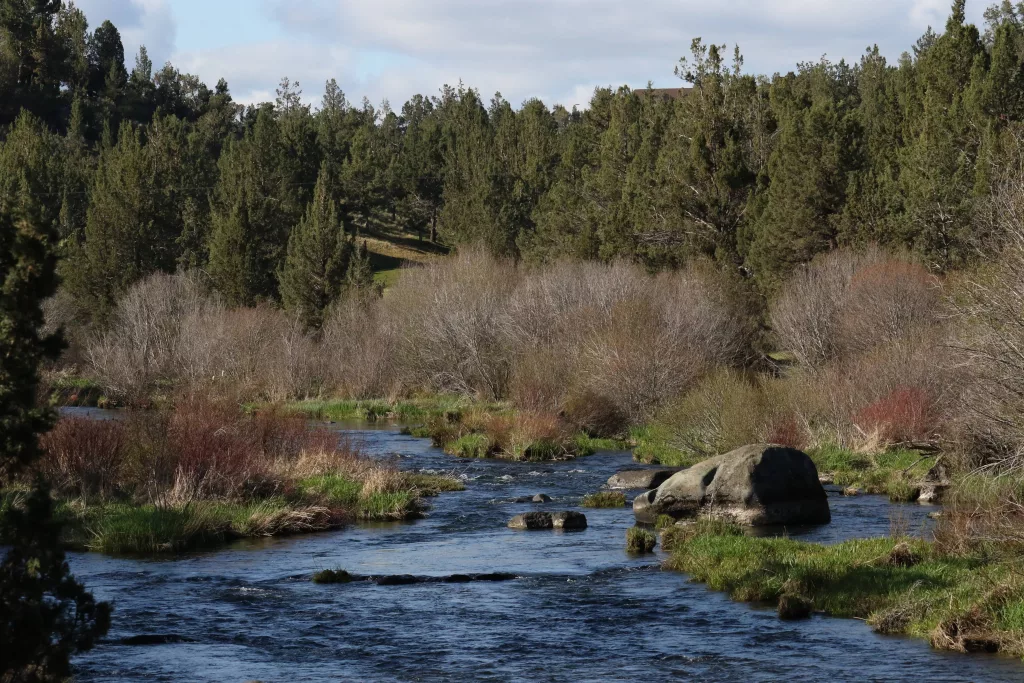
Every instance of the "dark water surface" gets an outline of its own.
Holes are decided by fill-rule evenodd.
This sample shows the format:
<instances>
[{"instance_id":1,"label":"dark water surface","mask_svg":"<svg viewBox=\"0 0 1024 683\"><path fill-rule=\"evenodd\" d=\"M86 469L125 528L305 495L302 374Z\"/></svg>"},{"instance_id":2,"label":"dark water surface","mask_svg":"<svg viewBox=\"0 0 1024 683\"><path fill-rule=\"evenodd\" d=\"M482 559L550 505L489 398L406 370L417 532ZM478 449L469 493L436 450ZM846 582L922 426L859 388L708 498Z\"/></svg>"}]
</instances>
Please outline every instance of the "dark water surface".
<instances>
[{"instance_id":1,"label":"dark water surface","mask_svg":"<svg viewBox=\"0 0 1024 683\"><path fill-rule=\"evenodd\" d=\"M71 567L99 597L116 603L111 641L76 660L79 681L328 681L351 680L613 681L626 680L762 681L1024 681L1023 663L993 656L965 656L935 652L923 641L879 636L859 621L818 617L802 622L781 622L773 611L740 604L657 567L660 554L637 559L624 552L624 536L632 521L631 510L585 510L591 527L581 533L517 532L504 527L510 516L537 507L509 501L543 491L555 499L546 509L574 509L582 495L597 490L611 474L632 464L628 453L605 453L566 463L516 463L458 460L394 429L349 431L373 456L399 455L403 469L455 472L466 480L467 490L438 497L428 518L412 523L353 527L342 531L284 539L240 542L224 550L169 560L143 560L74 553ZM926 527L928 507L891 505L881 497L831 498L833 523L824 527L789 532L816 543L888 534L893 515L915 531ZM323 568L344 568L354 573L435 575L503 571L521 577L511 582L382 586L366 583L318 586L308 576ZM128 636L168 634L189 642L144 646L113 645Z\"/></svg>"}]
</instances>

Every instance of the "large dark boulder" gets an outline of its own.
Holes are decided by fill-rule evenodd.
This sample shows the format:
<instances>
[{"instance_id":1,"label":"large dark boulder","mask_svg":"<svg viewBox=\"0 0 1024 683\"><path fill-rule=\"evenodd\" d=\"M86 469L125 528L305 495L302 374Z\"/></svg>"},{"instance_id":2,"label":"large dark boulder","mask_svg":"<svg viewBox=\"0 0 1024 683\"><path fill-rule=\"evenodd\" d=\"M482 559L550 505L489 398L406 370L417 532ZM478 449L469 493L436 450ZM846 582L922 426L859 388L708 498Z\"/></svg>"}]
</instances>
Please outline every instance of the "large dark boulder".
<instances>
[{"instance_id":1,"label":"large dark boulder","mask_svg":"<svg viewBox=\"0 0 1024 683\"><path fill-rule=\"evenodd\" d=\"M566 512L557 512L552 514L552 518L553 528L567 530L582 530L587 528L587 520L585 515L581 513L572 511Z\"/></svg>"},{"instance_id":2,"label":"large dark boulder","mask_svg":"<svg viewBox=\"0 0 1024 683\"><path fill-rule=\"evenodd\" d=\"M509 528L524 530L549 530L553 529L574 530L587 529L587 518L581 513L572 511L551 513L547 512L530 512L518 515L512 518L508 524Z\"/></svg>"},{"instance_id":3,"label":"large dark boulder","mask_svg":"<svg viewBox=\"0 0 1024 683\"><path fill-rule=\"evenodd\" d=\"M677 467L672 469L649 469L625 470L615 473L606 483L606 488L621 490L647 490L656 488L680 471Z\"/></svg>"},{"instance_id":4,"label":"large dark boulder","mask_svg":"<svg viewBox=\"0 0 1024 683\"><path fill-rule=\"evenodd\" d=\"M740 524L755 526L783 524L821 524L830 522L830 512L826 493L820 482L815 465L805 453L792 448L762 444L747 446L702 462L674 475L654 490L638 496L634 501L634 512L639 522L653 523L660 514L679 519L707 516L730 520Z\"/></svg>"},{"instance_id":5,"label":"large dark boulder","mask_svg":"<svg viewBox=\"0 0 1024 683\"><path fill-rule=\"evenodd\" d=\"M508 524L509 528L525 530L549 530L553 528L552 513L542 512L530 512L517 515L510 520Z\"/></svg>"}]
</instances>

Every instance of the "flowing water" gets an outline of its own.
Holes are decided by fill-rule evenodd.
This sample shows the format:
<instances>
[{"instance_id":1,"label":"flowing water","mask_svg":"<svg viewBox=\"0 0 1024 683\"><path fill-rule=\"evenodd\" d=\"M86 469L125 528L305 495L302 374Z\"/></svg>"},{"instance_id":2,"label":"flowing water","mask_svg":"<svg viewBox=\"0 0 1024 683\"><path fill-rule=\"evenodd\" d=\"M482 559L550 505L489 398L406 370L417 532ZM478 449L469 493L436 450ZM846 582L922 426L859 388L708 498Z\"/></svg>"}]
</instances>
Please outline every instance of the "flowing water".
<instances>
[{"instance_id":1,"label":"flowing water","mask_svg":"<svg viewBox=\"0 0 1024 683\"><path fill-rule=\"evenodd\" d=\"M1024 681L1024 664L1002 657L940 654L921 641L875 635L863 622L820 617L798 622L781 622L772 610L734 603L677 573L659 571L660 554L634 558L623 551L625 532L632 524L631 510L586 510L590 528L581 532L516 532L504 526L512 515L539 507L512 501L541 492L555 499L545 510L574 509L583 494L597 490L613 472L633 466L628 453L604 453L570 462L541 464L457 460L393 428L348 430L370 456L399 457L405 469L454 472L466 480L467 491L440 495L427 518L411 523L355 526L341 531L289 538L239 542L224 550L168 559L128 559L76 553L70 559L73 570L101 598L115 603L114 626L107 641L75 661L79 681L318 681L361 680L608 681L637 679L715 681L814 681L835 680ZM788 530L792 536L823 543L888 533L893 516L915 531L926 528L928 507L890 505L883 497L831 498L833 523L819 528ZM388 587L364 582L334 585L313 585L309 574L324 568L343 568L354 573L442 576L460 573L512 572L520 578L502 583L423 583ZM124 645L123 639L149 635L168 636L164 645Z\"/></svg>"}]
</instances>

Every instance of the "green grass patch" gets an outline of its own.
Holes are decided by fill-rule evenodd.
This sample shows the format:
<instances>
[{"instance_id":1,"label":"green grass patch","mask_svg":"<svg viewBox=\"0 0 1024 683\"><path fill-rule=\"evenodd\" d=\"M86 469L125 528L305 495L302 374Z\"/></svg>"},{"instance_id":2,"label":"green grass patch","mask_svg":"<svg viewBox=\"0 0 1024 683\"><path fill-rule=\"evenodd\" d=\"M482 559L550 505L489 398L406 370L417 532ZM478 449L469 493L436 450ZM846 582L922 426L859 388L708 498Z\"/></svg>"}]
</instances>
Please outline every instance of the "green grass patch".
<instances>
[{"instance_id":1,"label":"green grass patch","mask_svg":"<svg viewBox=\"0 0 1024 683\"><path fill-rule=\"evenodd\" d=\"M832 476L834 485L859 488L867 493L888 495L894 502L911 502L917 499L919 492L919 483L935 463L934 457L924 457L917 450L897 449L875 454L866 454L854 452L836 445L825 445L808 451L819 472Z\"/></svg>"},{"instance_id":2,"label":"green grass patch","mask_svg":"<svg viewBox=\"0 0 1024 683\"><path fill-rule=\"evenodd\" d=\"M414 493L407 491L399 491L397 492L377 492L362 496L358 503L358 518L365 521L389 521L413 519L421 514L418 498Z\"/></svg>"},{"instance_id":3,"label":"green grass patch","mask_svg":"<svg viewBox=\"0 0 1024 683\"><path fill-rule=\"evenodd\" d=\"M436 396L436 397L391 401L382 399L366 400L310 400L293 402L285 404L284 409L288 412L302 415L311 419L337 421L350 420L375 421L421 422L440 417L458 416L462 412L471 408L477 408L485 410L500 410L505 408L502 404L483 404L458 396Z\"/></svg>"},{"instance_id":4,"label":"green grass patch","mask_svg":"<svg viewBox=\"0 0 1024 683\"><path fill-rule=\"evenodd\" d=\"M455 492L465 490L465 484L461 480L449 475L441 475L421 473L410 473L406 475L409 485L417 490L421 495L430 496L436 496L443 492Z\"/></svg>"},{"instance_id":5,"label":"green grass patch","mask_svg":"<svg viewBox=\"0 0 1024 683\"><path fill-rule=\"evenodd\" d=\"M154 554L182 552L213 547L233 539L286 533L288 524L296 524L295 531L327 529L333 526L326 515L309 517L302 511L292 510L283 499L271 499L254 503L242 504L205 502L176 507L147 505L111 504L89 507L65 504L63 515L68 522L65 539L69 546L112 554Z\"/></svg>"},{"instance_id":6,"label":"green grass patch","mask_svg":"<svg viewBox=\"0 0 1024 683\"><path fill-rule=\"evenodd\" d=\"M626 548L628 552L638 554L649 553L653 551L656 545L656 538L655 534L646 529L638 527L633 527L627 530L626 539Z\"/></svg>"},{"instance_id":7,"label":"green grass patch","mask_svg":"<svg viewBox=\"0 0 1024 683\"><path fill-rule=\"evenodd\" d=\"M883 538L853 540L828 547L784 538L747 537L738 531L699 523L688 527L672 527L663 538L663 546L673 552L665 567L689 574L692 578L741 601L777 603L784 594L809 603L813 610L836 616L865 619L879 631L928 638L936 647L955 650L998 649L1017 656L1024 656L1024 579L1019 570L1019 558L998 560L980 556L955 557L940 554L934 545L924 541Z\"/></svg>"},{"instance_id":8,"label":"green grass patch","mask_svg":"<svg viewBox=\"0 0 1024 683\"><path fill-rule=\"evenodd\" d=\"M296 488L301 495L321 500L326 504L348 507L357 504L363 487L362 482L356 481L337 475L323 475L300 480L296 484Z\"/></svg>"},{"instance_id":9,"label":"green grass patch","mask_svg":"<svg viewBox=\"0 0 1024 683\"><path fill-rule=\"evenodd\" d=\"M665 427L658 425L646 425L630 429L630 440L633 444L633 456L636 461L649 464L658 464L670 467L688 467L704 459L694 454L680 449L671 445L669 432Z\"/></svg>"},{"instance_id":10,"label":"green grass patch","mask_svg":"<svg viewBox=\"0 0 1024 683\"><path fill-rule=\"evenodd\" d=\"M582 500L582 506L589 508L621 508L626 506L626 498L624 494L620 492L603 491L585 496Z\"/></svg>"},{"instance_id":11,"label":"green grass patch","mask_svg":"<svg viewBox=\"0 0 1024 683\"><path fill-rule=\"evenodd\" d=\"M584 433L579 433L574 438L574 444L575 450L578 455L589 455L601 451L622 451L627 449L628 445L624 440L609 438L601 438L593 437Z\"/></svg>"},{"instance_id":12,"label":"green grass patch","mask_svg":"<svg viewBox=\"0 0 1024 683\"><path fill-rule=\"evenodd\" d=\"M487 458L494 455L494 445L491 439L488 435L479 433L470 433L462 436L446 444L444 450L448 453L457 457L468 458Z\"/></svg>"}]
</instances>

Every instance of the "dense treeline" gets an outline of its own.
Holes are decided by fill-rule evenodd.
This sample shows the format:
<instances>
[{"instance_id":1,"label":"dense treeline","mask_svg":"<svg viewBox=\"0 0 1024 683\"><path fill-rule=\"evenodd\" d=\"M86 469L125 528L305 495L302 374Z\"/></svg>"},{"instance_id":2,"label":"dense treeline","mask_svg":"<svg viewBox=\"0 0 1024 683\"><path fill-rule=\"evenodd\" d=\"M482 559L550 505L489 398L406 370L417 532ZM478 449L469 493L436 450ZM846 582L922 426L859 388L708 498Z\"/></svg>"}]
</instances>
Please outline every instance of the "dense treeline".
<instances>
[{"instance_id":1,"label":"dense treeline","mask_svg":"<svg viewBox=\"0 0 1024 683\"><path fill-rule=\"evenodd\" d=\"M1018 153L1015 133L1024 116L1024 3L992 6L984 32L965 22L964 0L957 0L942 34L929 31L893 65L872 47L857 64L817 62L772 77L744 74L742 55L697 40L675 71L688 86L678 90L598 89L583 112L530 100L515 108L498 94L487 103L471 87L445 87L437 97L415 96L400 109L350 104L336 82L330 80L317 110L303 104L298 84L283 79L275 102L245 107L234 102L224 80L212 88L168 64L157 71L143 48L129 73L117 28L107 21L90 33L83 13L69 3L6 0L0 20L0 205L55 227L60 235L63 277L86 319L105 318L119 294L151 272L201 268L229 304L281 301L314 327L344 288L369 284L369 266L355 238L374 216L453 247L482 243L493 253L533 262L567 257L632 260L654 269L678 267L694 257L707 257L748 278L768 295L800 265L838 246L872 242L910 251L936 271L968 265L991 236L984 219L991 189Z\"/></svg>"}]
</instances>

